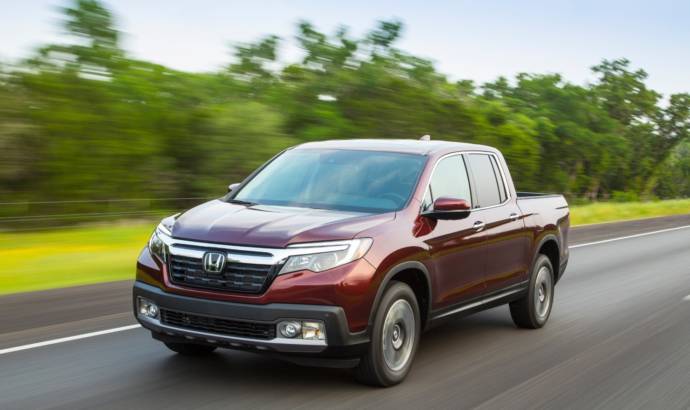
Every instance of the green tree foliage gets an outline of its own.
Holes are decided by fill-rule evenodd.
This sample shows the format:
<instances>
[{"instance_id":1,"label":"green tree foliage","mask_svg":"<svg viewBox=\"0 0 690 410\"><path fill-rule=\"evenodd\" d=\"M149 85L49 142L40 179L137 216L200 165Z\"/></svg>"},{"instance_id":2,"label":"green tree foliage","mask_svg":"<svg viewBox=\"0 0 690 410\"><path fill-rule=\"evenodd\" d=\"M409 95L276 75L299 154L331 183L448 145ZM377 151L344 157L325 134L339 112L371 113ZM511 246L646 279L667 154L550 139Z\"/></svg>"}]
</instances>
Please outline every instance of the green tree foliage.
<instances>
[{"instance_id":1,"label":"green tree foliage","mask_svg":"<svg viewBox=\"0 0 690 410\"><path fill-rule=\"evenodd\" d=\"M663 164L659 171L658 179L658 185L655 190L659 196L666 197L690 197L690 141L686 140L672 150L672 152Z\"/></svg>"},{"instance_id":2,"label":"green tree foliage","mask_svg":"<svg viewBox=\"0 0 690 410\"><path fill-rule=\"evenodd\" d=\"M631 197L673 197L690 195L690 94L675 94L665 100L645 84L648 75L625 59L605 60L591 69L597 81L585 86L573 84L554 74L522 74L480 85L468 80L451 82L429 62L395 47L404 27L400 21L383 21L359 39L342 26L329 35L307 22L299 22L295 38L304 52L300 62L284 65L279 58L280 37L270 36L234 47L233 60L225 69L210 73L186 73L132 58L120 47L120 35L110 12L97 0L78 0L63 9L67 43L42 46L30 59L0 71L0 192L5 202L118 198L210 196L222 194L227 183L238 181L281 149L306 141L334 138L416 138L427 133L438 139L489 144L503 150L519 189L564 192L572 198L601 199Z\"/></svg>"}]
</instances>

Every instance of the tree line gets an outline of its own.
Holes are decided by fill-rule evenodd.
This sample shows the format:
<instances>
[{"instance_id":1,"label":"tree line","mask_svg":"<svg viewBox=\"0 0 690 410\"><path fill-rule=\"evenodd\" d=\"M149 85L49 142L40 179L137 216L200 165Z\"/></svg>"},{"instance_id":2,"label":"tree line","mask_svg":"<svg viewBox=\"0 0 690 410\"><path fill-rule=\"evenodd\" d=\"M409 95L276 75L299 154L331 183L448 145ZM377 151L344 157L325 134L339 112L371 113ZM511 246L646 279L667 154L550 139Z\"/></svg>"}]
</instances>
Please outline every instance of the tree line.
<instances>
[{"instance_id":1,"label":"tree line","mask_svg":"<svg viewBox=\"0 0 690 410\"><path fill-rule=\"evenodd\" d=\"M354 38L344 26L328 35L307 21L297 24L296 39L303 51L301 62L283 63L278 52L284 39L271 35L235 47L227 66L214 72L189 73L131 57L121 46L121 35L109 10L96 0L78 0L63 9L63 22L69 41L43 46L26 60L0 66L0 194L3 202L86 200L112 198L197 197L220 195L229 182L238 181L281 149L306 141L347 138L415 138L428 133L435 139L489 144L503 150L519 190L564 192L571 200L623 200L690 196L690 95L682 92L664 98L646 85L647 74L624 59L605 60L591 68L595 81L583 85L573 84L557 74L519 74L479 85L470 80L452 81L436 70L433 63L395 47L404 27L400 21L381 21L366 35ZM66 208L78 210L91 205L72 205Z\"/></svg>"}]
</instances>

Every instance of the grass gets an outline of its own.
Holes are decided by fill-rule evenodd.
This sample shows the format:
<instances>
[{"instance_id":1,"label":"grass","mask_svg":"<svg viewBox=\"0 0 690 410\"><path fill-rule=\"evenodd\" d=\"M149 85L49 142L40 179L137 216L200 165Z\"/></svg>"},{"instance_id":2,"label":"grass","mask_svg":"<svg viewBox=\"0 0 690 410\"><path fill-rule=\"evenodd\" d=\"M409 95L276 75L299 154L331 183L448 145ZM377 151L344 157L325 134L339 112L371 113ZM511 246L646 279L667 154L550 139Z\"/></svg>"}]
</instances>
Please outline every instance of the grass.
<instances>
[{"instance_id":1,"label":"grass","mask_svg":"<svg viewBox=\"0 0 690 410\"><path fill-rule=\"evenodd\" d=\"M59 230L25 233L0 233L0 294L5 294L104 282L134 278L136 259L156 224L138 222L134 224L69 228Z\"/></svg>"},{"instance_id":2,"label":"grass","mask_svg":"<svg viewBox=\"0 0 690 410\"><path fill-rule=\"evenodd\" d=\"M36 232L0 233L0 294L5 294L96 283L134 278L136 257L145 244L154 227L156 222L128 222L124 223ZM639 203L600 203L576 206L571 209L571 221L574 225L690 213L690 199Z\"/></svg>"},{"instance_id":3,"label":"grass","mask_svg":"<svg viewBox=\"0 0 690 410\"><path fill-rule=\"evenodd\" d=\"M679 200L671 200L644 202L614 203L615 202L596 203L571 207L571 226L581 225L596 223L628 220L655 217L666 216L690 213L690 199L683 199Z\"/></svg>"}]
</instances>

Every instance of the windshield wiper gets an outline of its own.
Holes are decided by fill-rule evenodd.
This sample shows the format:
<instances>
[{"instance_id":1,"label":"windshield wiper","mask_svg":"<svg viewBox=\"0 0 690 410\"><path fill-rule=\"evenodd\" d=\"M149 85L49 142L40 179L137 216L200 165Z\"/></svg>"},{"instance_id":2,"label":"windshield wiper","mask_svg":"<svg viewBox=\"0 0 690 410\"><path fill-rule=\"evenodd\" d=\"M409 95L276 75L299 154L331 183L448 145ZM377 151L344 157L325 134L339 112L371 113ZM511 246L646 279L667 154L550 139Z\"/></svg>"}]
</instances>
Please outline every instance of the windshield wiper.
<instances>
[{"instance_id":1,"label":"windshield wiper","mask_svg":"<svg viewBox=\"0 0 690 410\"><path fill-rule=\"evenodd\" d=\"M250 206L258 205L258 203L247 201L240 200L236 199L230 199L226 201L229 203Z\"/></svg>"}]
</instances>

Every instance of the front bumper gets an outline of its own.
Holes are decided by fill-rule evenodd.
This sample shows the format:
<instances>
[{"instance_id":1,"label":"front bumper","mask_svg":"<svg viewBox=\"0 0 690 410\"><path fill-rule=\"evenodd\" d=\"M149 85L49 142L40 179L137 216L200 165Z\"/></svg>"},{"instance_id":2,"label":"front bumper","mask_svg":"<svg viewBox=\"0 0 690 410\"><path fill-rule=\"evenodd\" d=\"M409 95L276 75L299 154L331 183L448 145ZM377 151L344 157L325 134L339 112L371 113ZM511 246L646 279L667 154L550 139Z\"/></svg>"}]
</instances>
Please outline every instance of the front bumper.
<instances>
[{"instance_id":1,"label":"front bumper","mask_svg":"<svg viewBox=\"0 0 690 410\"><path fill-rule=\"evenodd\" d=\"M332 358L356 357L364 352L369 341L366 332L350 333L345 312L341 307L333 306L275 303L260 305L210 300L178 295L165 292L159 288L139 281L134 283L133 296L133 306L136 318L142 326L150 330L155 338L165 341L185 340L191 342L217 345L221 347L285 354L304 355L315 355ZM136 303L139 296L149 299L156 303L160 309L168 309L206 317L225 319L275 325L281 321L290 319L323 321L326 329L326 340L317 340L286 339L279 336L271 339L263 339L221 334L165 324L161 320L138 315Z\"/></svg>"}]
</instances>

